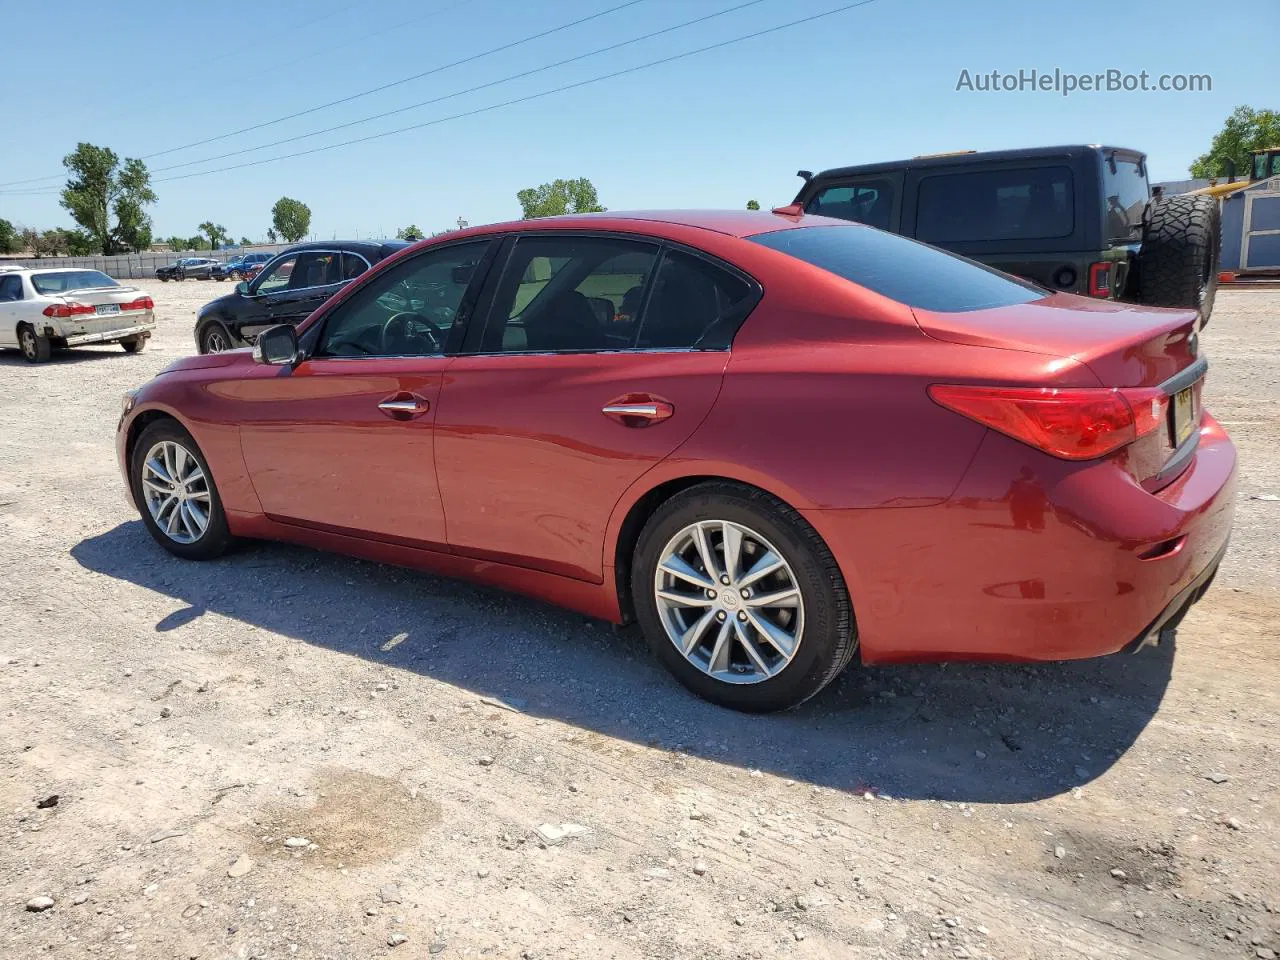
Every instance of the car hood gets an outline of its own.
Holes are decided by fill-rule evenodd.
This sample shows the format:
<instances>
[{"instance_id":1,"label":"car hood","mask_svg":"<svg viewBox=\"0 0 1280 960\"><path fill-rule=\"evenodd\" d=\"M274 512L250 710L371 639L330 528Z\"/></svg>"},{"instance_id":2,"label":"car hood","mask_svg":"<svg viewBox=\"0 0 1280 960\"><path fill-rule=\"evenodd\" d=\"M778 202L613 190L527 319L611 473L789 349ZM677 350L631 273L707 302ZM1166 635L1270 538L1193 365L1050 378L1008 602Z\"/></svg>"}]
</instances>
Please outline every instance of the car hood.
<instances>
[{"instance_id":1,"label":"car hood","mask_svg":"<svg viewBox=\"0 0 1280 960\"><path fill-rule=\"evenodd\" d=\"M177 360L165 367L158 375L163 375L185 371L213 369L240 365L251 361L251 348L242 348L212 354L196 355L188 356Z\"/></svg>"},{"instance_id":2,"label":"car hood","mask_svg":"<svg viewBox=\"0 0 1280 960\"><path fill-rule=\"evenodd\" d=\"M211 313L220 313L234 312L234 305L244 300L239 294L232 292L207 303L198 311L198 318L203 318Z\"/></svg>"}]
</instances>

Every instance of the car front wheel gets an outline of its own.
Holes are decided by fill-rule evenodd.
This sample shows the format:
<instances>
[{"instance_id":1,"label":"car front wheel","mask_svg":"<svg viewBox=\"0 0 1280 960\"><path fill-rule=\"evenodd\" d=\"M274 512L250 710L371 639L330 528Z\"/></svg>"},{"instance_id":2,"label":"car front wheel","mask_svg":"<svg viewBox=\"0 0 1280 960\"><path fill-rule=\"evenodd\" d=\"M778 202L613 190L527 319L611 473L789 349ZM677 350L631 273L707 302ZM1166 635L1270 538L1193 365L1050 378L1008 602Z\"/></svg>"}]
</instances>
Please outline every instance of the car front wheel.
<instances>
[{"instance_id":1,"label":"car front wheel","mask_svg":"<svg viewBox=\"0 0 1280 960\"><path fill-rule=\"evenodd\" d=\"M856 651L856 631L849 597L835 560L817 533L794 509L762 491L729 483L705 483L682 492L660 507L646 524L638 540L632 566L632 596L638 620L659 659L686 687L710 701L742 711L763 712L793 707L815 695L845 668Z\"/></svg>"},{"instance_id":2,"label":"car front wheel","mask_svg":"<svg viewBox=\"0 0 1280 960\"><path fill-rule=\"evenodd\" d=\"M207 325L200 335L200 352L206 354L219 353L233 348L231 335L222 323L214 321Z\"/></svg>"},{"instance_id":3,"label":"car front wheel","mask_svg":"<svg viewBox=\"0 0 1280 960\"><path fill-rule=\"evenodd\" d=\"M130 476L135 502L152 537L169 552L186 559L205 560L220 556L232 542L225 515L210 469L194 439L177 421L163 419L146 427L136 442L131 459Z\"/></svg>"}]
</instances>

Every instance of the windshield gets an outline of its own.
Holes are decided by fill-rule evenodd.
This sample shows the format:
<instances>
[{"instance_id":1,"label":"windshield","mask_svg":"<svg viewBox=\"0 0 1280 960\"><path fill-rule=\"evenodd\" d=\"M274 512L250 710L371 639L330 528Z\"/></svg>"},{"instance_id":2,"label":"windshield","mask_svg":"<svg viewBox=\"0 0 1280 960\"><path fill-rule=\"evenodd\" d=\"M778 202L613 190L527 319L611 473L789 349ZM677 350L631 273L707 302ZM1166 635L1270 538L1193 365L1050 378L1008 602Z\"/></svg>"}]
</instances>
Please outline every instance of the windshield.
<instances>
[{"instance_id":1,"label":"windshield","mask_svg":"<svg viewBox=\"0 0 1280 960\"><path fill-rule=\"evenodd\" d=\"M1046 293L1034 285L922 243L868 227L850 224L787 229L749 237L752 241L797 258L910 307L942 312L970 311L1024 303L1044 297Z\"/></svg>"},{"instance_id":2,"label":"windshield","mask_svg":"<svg viewBox=\"0 0 1280 960\"><path fill-rule=\"evenodd\" d=\"M38 293L43 295L56 294L68 291L94 288L115 287L119 285L116 280L99 271L85 270L83 271L68 271L52 273L38 273L31 276L32 285Z\"/></svg>"}]
</instances>

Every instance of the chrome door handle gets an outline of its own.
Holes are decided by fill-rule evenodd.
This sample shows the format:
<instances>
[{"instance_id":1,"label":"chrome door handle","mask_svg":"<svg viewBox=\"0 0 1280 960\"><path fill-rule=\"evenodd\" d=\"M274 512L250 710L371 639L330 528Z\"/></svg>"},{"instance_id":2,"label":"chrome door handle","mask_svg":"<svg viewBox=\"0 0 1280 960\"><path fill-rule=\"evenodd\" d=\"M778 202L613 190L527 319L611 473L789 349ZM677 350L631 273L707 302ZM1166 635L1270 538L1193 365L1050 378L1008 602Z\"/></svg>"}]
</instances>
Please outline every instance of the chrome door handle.
<instances>
[{"instance_id":1,"label":"chrome door handle","mask_svg":"<svg viewBox=\"0 0 1280 960\"><path fill-rule=\"evenodd\" d=\"M413 400L392 400L390 401L384 401L378 404L379 409L388 412L413 413L425 411L426 407Z\"/></svg>"},{"instance_id":2,"label":"chrome door handle","mask_svg":"<svg viewBox=\"0 0 1280 960\"><path fill-rule=\"evenodd\" d=\"M674 408L671 403L660 400L645 400L633 402L619 402L611 403L603 407L601 413L628 426L642 426L666 420L674 414Z\"/></svg>"}]
</instances>

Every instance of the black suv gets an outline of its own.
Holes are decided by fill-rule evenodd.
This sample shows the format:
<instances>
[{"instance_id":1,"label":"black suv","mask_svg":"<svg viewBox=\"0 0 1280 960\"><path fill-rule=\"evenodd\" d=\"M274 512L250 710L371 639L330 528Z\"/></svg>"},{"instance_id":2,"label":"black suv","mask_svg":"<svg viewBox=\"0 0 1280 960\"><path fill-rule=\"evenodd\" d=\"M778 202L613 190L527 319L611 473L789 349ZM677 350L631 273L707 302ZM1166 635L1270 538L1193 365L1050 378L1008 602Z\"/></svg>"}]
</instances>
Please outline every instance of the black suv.
<instances>
[{"instance_id":1,"label":"black suv","mask_svg":"<svg viewBox=\"0 0 1280 960\"><path fill-rule=\"evenodd\" d=\"M815 175L800 170L805 183L794 201L809 213L857 221L935 245L1055 290L1162 306L1195 307L1207 323L1216 290L1220 240L1219 207L1214 197L1187 195L1151 197L1144 153L1094 144L988 152L964 152L834 169Z\"/></svg>"},{"instance_id":2,"label":"black suv","mask_svg":"<svg viewBox=\"0 0 1280 960\"><path fill-rule=\"evenodd\" d=\"M234 291L205 305L199 312L195 328L195 339L200 353L213 353L250 344L262 330L280 323L298 324L347 283L380 261L410 245L404 241L338 241L299 244L286 249L271 259L251 281L238 283Z\"/></svg>"}]
</instances>

